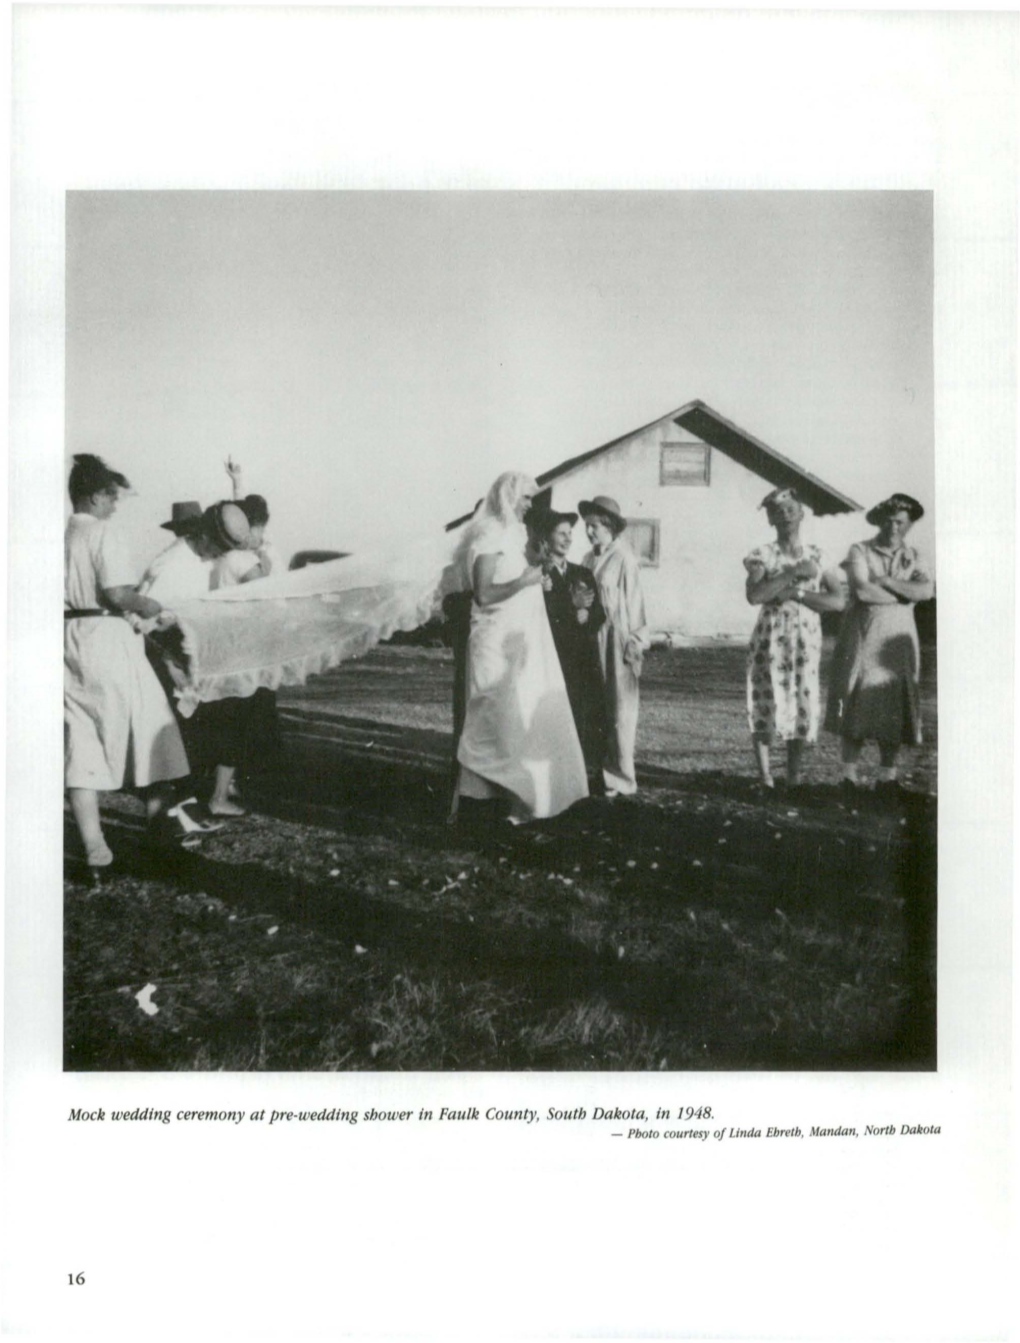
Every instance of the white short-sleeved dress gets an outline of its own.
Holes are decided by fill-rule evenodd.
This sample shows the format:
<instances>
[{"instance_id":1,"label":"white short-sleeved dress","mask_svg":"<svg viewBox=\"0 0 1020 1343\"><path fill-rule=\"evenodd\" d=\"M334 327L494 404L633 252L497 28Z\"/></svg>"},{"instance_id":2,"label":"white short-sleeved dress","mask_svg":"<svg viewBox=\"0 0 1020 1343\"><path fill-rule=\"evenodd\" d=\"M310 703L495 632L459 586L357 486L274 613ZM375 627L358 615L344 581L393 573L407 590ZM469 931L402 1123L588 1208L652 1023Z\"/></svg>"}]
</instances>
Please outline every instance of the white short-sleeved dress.
<instances>
[{"instance_id":1,"label":"white short-sleeved dress","mask_svg":"<svg viewBox=\"0 0 1020 1343\"><path fill-rule=\"evenodd\" d=\"M116 790L129 783L139 787L188 775L189 767L181 736L167 698L146 658L141 636L119 615L64 619L65 784L73 789ZM103 590L136 584L131 560L114 526L91 515L74 513L68 522L65 534L65 610L92 610L101 608Z\"/></svg>"},{"instance_id":2,"label":"white short-sleeved dress","mask_svg":"<svg viewBox=\"0 0 1020 1343\"><path fill-rule=\"evenodd\" d=\"M534 584L501 601L485 606L473 603L467 659L467 705L457 755L461 768L459 792L464 796L478 798L503 794L511 798L511 818L517 821L554 816L588 794L585 765L559 659L547 617L542 587ZM498 554L494 580L501 584L521 576L527 564L524 554L525 530L511 527L487 537L469 556L470 566L480 554Z\"/></svg>"},{"instance_id":3,"label":"white short-sleeved dress","mask_svg":"<svg viewBox=\"0 0 1020 1343\"><path fill-rule=\"evenodd\" d=\"M763 602L750 642L747 667L747 702L748 724L753 736L771 743L795 740L816 742L820 718L819 670L822 645L821 616L795 600ZM761 566L766 578L774 578L797 564L773 542L760 546L745 557L744 564L749 573ZM811 580L798 580L798 586L809 592L819 592L823 570L822 553L816 545L805 545L800 558L814 562L816 573Z\"/></svg>"}]
</instances>

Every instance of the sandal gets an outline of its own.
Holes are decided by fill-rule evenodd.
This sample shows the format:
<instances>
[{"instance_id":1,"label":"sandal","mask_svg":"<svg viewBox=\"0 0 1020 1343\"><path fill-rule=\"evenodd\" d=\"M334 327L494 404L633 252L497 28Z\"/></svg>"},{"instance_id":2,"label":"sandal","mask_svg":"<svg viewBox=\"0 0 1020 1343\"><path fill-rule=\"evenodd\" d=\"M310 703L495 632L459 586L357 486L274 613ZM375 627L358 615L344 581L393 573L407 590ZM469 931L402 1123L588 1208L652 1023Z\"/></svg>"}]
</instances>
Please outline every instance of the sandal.
<instances>
[{"instance_id":1,"label":"sandal","mask_svg":"<svg viewBox=\"0 0 1020 1343\"><path fill-rule=\"evenodd\" d=\"M192 806L197 806L197 799L193 797L176 804L159 815L150 823L149 832L150 837L155 843L175 844L193 848L206 835L223 829L223 822L204 821L191 814L187 809Z\"/></svg>"}]
</instances>

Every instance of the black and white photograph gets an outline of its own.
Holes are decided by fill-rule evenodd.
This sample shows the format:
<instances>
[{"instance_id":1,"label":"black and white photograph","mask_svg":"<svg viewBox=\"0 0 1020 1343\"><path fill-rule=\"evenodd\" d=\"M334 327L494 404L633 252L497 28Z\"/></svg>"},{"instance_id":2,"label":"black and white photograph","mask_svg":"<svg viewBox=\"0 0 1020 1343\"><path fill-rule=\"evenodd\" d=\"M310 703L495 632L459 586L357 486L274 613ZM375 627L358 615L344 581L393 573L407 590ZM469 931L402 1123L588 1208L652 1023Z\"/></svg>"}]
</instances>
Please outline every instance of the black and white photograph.
<instances>
[{"instance_id":1,"label":"black and white photograph","mask_svg":"<svg viewBox=\"0 0 1020 1343\"><path fill-rule=\"evenodd\" d=\"M937 700L932 362L932 196L922 192L102 192L67 195L65 714L65 1067L72 1069L444 1070L929 1069L935 1067Z\"/></svg>"},{"instance_id":2,"label":"black and white photograph","mask_svg":"<svg viewBox=\"0 0 1020 1343\"><path fill-rule=\"evenodd\" d=\"M1015 651L1017 16L1009 13L388 6L28 5L12 11L4 992L4 1333L24 1339L464 1339L987 1340L1015 1328L1010 1239Z\"/></svg>"}]
</instances>

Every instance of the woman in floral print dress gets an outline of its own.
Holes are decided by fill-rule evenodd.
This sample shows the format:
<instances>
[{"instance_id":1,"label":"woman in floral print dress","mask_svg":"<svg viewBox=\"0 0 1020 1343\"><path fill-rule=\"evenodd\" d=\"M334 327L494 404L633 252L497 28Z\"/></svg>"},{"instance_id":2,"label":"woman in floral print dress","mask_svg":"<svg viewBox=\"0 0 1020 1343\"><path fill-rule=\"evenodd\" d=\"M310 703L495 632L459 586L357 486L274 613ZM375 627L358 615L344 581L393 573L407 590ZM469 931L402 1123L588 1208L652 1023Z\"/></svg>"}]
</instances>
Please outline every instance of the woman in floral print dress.
<instances>
[{"instance_id":1,"label":"woman in floral print dress","mask_svg":"<svg viewBox=\"0 0 1020 1343\"><path fill-rule=\"evenodd\" d=\"M805 511L794 489L776 489L761 502L777 535L776 541L758 547L745 558L747 600L761 607L749 647L747 682L748 721L763 787L774 788L769 749L779 741L787 744L787 785L796 786L800 783L804 746L817 740L820 715L819 669L822 640L820 612L843 609L844 601L839 575L825 571L819 547L801 543L800 529Z\"/></svg>"}]
</instances>

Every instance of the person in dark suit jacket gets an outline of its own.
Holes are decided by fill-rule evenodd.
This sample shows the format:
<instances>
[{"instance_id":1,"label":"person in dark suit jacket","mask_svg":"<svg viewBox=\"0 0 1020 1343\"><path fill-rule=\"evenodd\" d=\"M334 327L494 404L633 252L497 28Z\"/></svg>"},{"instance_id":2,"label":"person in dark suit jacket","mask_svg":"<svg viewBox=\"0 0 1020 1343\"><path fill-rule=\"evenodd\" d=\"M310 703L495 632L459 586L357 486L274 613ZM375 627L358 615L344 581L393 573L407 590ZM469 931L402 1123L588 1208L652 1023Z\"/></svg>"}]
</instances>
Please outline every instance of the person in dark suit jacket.
<instances>
[{"instance_id":1,"label":"person in dark suit jacket","mask_svg":"<svg viewBox=\"0 0 1020 1343\"><path fill-rule=\"evenodd\" d=\"M543 587L548 618L559 657L589 777L600 781L605 742L604 702L597 642L598 631L605 618L591 571L567 559L578 513L563 513L547 508L535 508L526 519L544 568Z\"/></svg>"}]
</instances>

